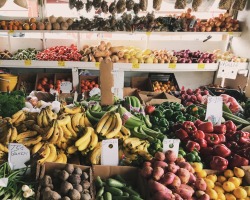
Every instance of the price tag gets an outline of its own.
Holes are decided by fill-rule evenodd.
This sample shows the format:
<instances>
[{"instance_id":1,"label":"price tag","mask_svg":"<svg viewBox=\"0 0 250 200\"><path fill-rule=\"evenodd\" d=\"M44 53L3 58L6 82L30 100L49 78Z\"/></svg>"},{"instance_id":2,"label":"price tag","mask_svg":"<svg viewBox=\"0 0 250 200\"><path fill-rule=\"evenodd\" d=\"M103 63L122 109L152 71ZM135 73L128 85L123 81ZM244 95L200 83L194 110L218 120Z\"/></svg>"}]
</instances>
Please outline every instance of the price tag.
<instances>
[{"instance_id":1,"label":"price tag","mask_svg":"<svg viewBox=\"0 0 250 200\"><path fill-rule=\"evenodd\" d=\"M2 61L0 59L0 65L2 65Z\"/></svg>"},{"instance_id":2,"label":"price tag","mask_svg":"<svg viewBox=\"0 0 250 200\"><path fill-rule=\"evenodd\" d=\"M30 153L29 149L26 148L23 144L13 143L9 143L8 150L9 150L8 157L8 161L10 166L12 170L18 169L26 167L25 163L30 160Z\"/></svg>"},{"instance_id":3,"label":"price tag","mask_svg":"<svg viewBox=\"0 0 250 200\"><path fill-rule=\"evenodd\" d=\"M209 96L207 99L207 103L206 120L207 120L211 122L215 125L220 125L221 123L222 116L222 112L223 102L222 97L218 96Z\"/></svg>"},{"instance_id":4,"label":"price tag","mask_svg":"<svg viewBox=\"0 0 250 200\"><path fill-rule=\"evenodd\" d=\"M199 63L198 65L198 69L205 69L205 63Z\"/></svg>"},{"instance_id":5,"label":"price tag","mask_svg":"<svg viewBox=\"0 0 250 200\"><path fill-rule=\"evenodd\" d=\"M100 62L95 62L95 67L99 69L100 67Z\"/></svg>"},{"instance_id":6,"label":"price tag","mask_svg":"<svg viewBox=\"0 0 250 200\"><path fill-rule=\"evenodd\" d=\"M235 62L221 61L219 65L219 69L217 74L217 78L221 78L236 79L239 68L239 63Z\"/></svg>"},{"instance_id":7,"label":"price tag","mask_svg":"<svg viewBox=\"0 0 250 200\"><path fill-rule=\"evenodd\" d=\"M146 35L149 36L153 33L151 32L146 32Z\"/></svg>"},{"instance_id":8,"label":"price tag","mask_svg":"<svg viewBox=\"0 0 250 200\"><path fill-rule=\"evenodd\" d=\"M132 69L139 69L140 68L140 64L138 63L132 63Z\"/></svg>"},{"instance_id":9,"label":"price tag","mask_svg":"<svg viewBox=\"0 0 250 200\"><path fill-rule=\"evenodd\" d=\"M176 63L169 63L169 64L168 68L172 69L176 69Z\"/></svg>"},{"instance_id":10,"label":"price tag","mask_svg":"<svg viewBox=\"0 0 250 200\"><path fill-rule=\"evenodd\" d=\"M13 34L14 32L14 30L10 30L9 29L8 34Z\"/></svg>"},{"instance_id":11,"label":"price tag","mask_svg":"<svg viewBox=\"0 0 250 200\"><path fill-rule=\"evenodd\" d=\"M231 36L233 36L233 32L229 32L227 33Z\"/></svg>"},{"instance_id":12,"label":"price tag","mask_svg":"<svg viewBox=\"0 0 250 200\"><path fill-rule=\"evenodd\" d=\"M164 153L169 150L172 150L176 155L177 157L178 155L180 140L178 139L170 139L164 138L163 143L163 151Z\"/></svg>"},{"instance_id":13,"label":"price tag","mask_svg":"<svg viewBox=\"0 0 250 200\"><path fill-rule=\"evenodd\" d=\"M118 139L111 139L107 140L103 140L102 142L101 157L101 165L107 165L114 166L118 166L119 162L119 158L118 151L119 151L118 146Z\"/></svg>"},{"instance_id":14,"label":"price tag","mask_svg":"<svg viewBox=\"0 0 250 200\"><path fill-rule=\"evenodd\" d=\"M24 65L27 66L31 66L32 65L32 61L30 60L24 60Z\"/></svg>"},{"instance_id":15,"label":"price tag","mask_svg":"<svg viewBox=\"0 0 250 200\"><path fill-rule=\"evenodd\" d=\"M63 93L70 93L72 89L72 82L68 81L63 81L65 82L61 82L60 89L62 92Z\"/></svg>"},{"instance_id":16,"label":"price tag","mask_svg":"<svg viewBox=\"0 0 250 200\"><path fill-rule=\"evenodd\" d=\"M65 65L65 61L58 61L58 66L63 67L67 66Z\"/></svg>"}]
</instances>

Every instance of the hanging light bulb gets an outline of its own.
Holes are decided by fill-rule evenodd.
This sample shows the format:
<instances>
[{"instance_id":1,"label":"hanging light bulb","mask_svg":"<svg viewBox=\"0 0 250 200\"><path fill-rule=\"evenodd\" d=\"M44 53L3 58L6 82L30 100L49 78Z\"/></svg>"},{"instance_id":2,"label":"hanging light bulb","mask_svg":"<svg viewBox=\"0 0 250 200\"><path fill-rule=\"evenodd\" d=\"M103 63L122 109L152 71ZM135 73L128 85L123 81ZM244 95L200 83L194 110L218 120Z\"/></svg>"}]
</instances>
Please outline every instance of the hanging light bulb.
<instances>
[{"instance_id":1,"label":"hanging light bulb","mask_svg":"<svg viewBox=\"0 0 250 200\"><path fill-rule=\"evenodd\" d=\"M24 8L28 9L28 5L26 0L14 0L14 3L19 6L23 8Z\"/></svg>"}]
</instances>

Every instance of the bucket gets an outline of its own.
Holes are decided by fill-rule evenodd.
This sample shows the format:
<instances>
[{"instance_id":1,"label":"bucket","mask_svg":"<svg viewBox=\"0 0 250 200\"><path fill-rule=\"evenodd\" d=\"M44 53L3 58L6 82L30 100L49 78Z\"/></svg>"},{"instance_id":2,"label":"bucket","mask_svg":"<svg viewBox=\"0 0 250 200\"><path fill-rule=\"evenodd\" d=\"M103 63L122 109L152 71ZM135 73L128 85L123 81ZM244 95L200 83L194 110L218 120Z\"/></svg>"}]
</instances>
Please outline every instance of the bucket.
<instances>
[{"instance_id":1,"label":"bucket","mask_svg":"<svg viewBox=\"0 0 250 200\"><path fill-rule=\"evenodd\" d=\"M8 74L0 74L0 91L2 92L13 91L15 88L17 84L17 81L18 77L14 75Z\"/></svg>"}]
</instances>

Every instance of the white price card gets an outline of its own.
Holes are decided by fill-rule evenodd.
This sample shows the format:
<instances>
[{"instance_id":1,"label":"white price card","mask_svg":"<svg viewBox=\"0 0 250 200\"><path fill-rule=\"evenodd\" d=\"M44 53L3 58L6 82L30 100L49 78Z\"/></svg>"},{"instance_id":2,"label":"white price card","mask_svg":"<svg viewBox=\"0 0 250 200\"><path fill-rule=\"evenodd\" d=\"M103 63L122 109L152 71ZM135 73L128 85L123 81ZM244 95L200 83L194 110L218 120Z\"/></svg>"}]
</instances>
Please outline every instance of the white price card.
<instances>
[{"instance_id":1,"label":"white price card","mask_svg":"<svg viewBox=\"0 0 250 200\"><path fill-rule=\"evenodd\" d=\"M207 120L211 122L215 125L219 125L221 124L223 103L222 97L216 96L209 96L207 99L207 103L206 120Z\"/></svg>"},{"instance_id":2,"label":"white price card","mask_svg":"<svg viewBox=\"0 0 250 200\"><path fill-rule=\"evenodd\" d=\"M9 143L8 148L9 151L8 156L8 161L10 166L12 170L18 169L26 167L25 163L30 160L30 150L23 145L24 144L13 143Z\"/></svg>"},{"instance_id":3,"label":"white price card","mask_svg":"<svg viewBox=\"0 0 250 200\"><path fill-rule=\"evenodd\" d=\"M114 166L118 166L119 162L119 156L118 151L119 153L118 144L118 139L111 139L107 140L103 140L102 142L101 159L101 165L107 165Z\"/></svg>"},{"instance_id":4,"label":"white price card","mask_svg":"<svg viewBox=\"0 0 250 200\"><path fill-rule=\"evenodd\" d=\"M60 89L62 92L63 93L70 93L72 89L72 82L68 81L63 81L62 83L61 81Z\"/></svg>"},{"instance_id":5,"label":"white price card","mask_svg":"<svg viewBox=\"0 0 250 200\"><path fill-rule=\"evenodd\" d=\"M164 153L169 150L172 150L176 155L177 157L178 155L180 140L178 139L170 139L164 138L163 143L163 151Z\"/></svg>"},{"instance_id":6,"label":"white price card","mask_svg":"<svg viewBox=\"0 0 250 200\"><path fill-rule=\"evenodd\" d=\"M219 69L217 74L217 78L223 78L232 79L236 79L239 68L239 63L235 62L221 61L219 65Z\"/></svg>"}]
</instances>

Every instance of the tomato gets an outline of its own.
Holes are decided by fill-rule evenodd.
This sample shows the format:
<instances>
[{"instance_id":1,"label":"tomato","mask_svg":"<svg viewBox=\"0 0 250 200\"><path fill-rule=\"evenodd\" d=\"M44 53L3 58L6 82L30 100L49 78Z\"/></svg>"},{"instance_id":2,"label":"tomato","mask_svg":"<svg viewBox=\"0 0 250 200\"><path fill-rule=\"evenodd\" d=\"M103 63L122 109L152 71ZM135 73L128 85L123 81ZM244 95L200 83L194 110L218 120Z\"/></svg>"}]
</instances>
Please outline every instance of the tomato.
<instances>
[{"instance_id":1,"label":"tomato","mask_svg":"<svg viewBox=\"0 0 250 200\"><path fill-rule=\"evenodd\" d=\"M91 85L95 85L96 84L95 81L91 81Z\"/></svg>"},{"instance_id":2,"label":"tomato","mask_svg":"<svg viewBox=\"0 0 250 200\"><path fill-rule=\"evenodd\" d=\"M42 80L41 82L41 86L42 84L43 86L47 84L48 83L44 80Z\"/></svg>"},{"instance_id":3,"label":"tomato","mask_svg":"<svg viewBox=\"0 0 250 200\"><path fill-rule=\"evenodd\" d=\"M83 83L84 85L85 81L86 80L81 80L81 85Z\"/></svg>"},{"instance_id":4,"label":"tomato","mask_svg":"<svg viewBox=\"0 0 250 200\"><path fill-rule=\"evenodd\" d=\"M84 87L86 85L83 83L81 83L81 87Z\"/></svg>"},{"instance_id":5,"label":"tomato","mask_svg":"<svg viewBox=\"0 0 250 200\"><path fill-rule=\"evenodd\" d=\"M61 80L57 80L56 83L58 85L62 84L61 83Z\"/></svg>"},{"instance_id":6,"label":"tomato","mask_svg":"<svg viewBox=\"0 0 250 200\"><path fill-rule=\"evenodd\" d=\"M97 84L95 84L94 87L99 88L99 85Z\"/></svg>"},{"instance_id":7,"label":"tomato","mask_svg":"<svg viewBox=\"0 0 250 200\"><path fill-rule=\"evenodd\" d=\"M54 85L53 84L49 84L49 88L52 89L54 88Z\"/></svg>"},{"instance_id":8,"label":"tomato","mask_svg":"<svg viewBox=\"0 0 250 200\"><path fill-rule=\"evenodd\" d=\"M83 88L84 90L88 90L88 86L84 86Z\"/></svg>"},{"instance_id":9,"label":"tomato","mask_svg":"<svg viewBox=\"0 0 250 200\"><path fill-rule=\"evenodd\" d=\"M90 82L88 81L86 81L85 85L89 86L90 84Z\"/></svg>"},{"instance_id":10,"label":"tomato","mask_svg":"<svg viewBox=\"0 0 250 200\"><path fill-rule=\"evenodd\" d=\"M43 88L41 84L38 84L37 86L37 90L41 90Z\"/></svg>"}]
</instances>

